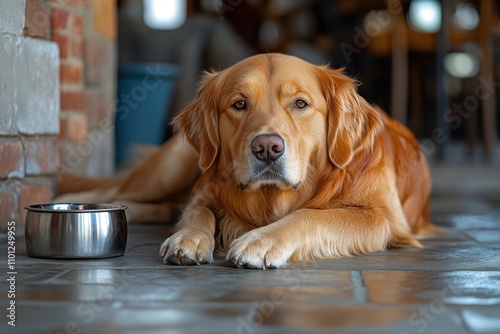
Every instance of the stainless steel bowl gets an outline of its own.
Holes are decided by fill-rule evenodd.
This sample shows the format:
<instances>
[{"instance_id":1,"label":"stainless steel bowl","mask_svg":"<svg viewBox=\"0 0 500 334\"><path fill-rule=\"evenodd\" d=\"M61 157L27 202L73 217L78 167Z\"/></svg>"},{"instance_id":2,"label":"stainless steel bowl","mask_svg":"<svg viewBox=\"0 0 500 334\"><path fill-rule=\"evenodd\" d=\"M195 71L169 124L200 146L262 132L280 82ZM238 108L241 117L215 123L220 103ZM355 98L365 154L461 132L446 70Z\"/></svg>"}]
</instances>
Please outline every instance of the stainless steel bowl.
<instances>
[{"instance_id":1,"label":"stainless steel bowl","mask_svg":"<svg viewBox=\"0 0 500 334\"><path fill-rule=\"evenodd\" d=\"M115 204L65 203L57 204L40 204L26 206L25 237L27 252L29 256L42 258L75 259L109 258L124 255L127 238L127 223L125 213L126 206Z\"/></svg>"}]
</instances>

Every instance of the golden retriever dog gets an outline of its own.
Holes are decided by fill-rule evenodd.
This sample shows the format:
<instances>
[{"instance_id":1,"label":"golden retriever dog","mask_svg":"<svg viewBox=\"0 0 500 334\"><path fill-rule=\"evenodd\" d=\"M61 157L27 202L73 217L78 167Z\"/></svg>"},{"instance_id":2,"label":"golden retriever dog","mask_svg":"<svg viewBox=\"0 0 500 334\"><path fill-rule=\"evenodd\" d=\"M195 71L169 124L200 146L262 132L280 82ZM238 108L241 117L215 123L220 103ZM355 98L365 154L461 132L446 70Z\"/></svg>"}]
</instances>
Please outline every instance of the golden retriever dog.
<instances>
[{"instance_id":1,"label":"golden retriever dog","mask_svg":"<svg viewBox=\"0 0 500 334\"><path fill-rule=\"evenodd\" d=\"M214 255L224 256L238 267L267 269L282 267L289 263L297 263L385 250L389 247L405 246L422 247L416 237L435 231L429 220L428 205L431 183L428 166L415 138L407 128L391 119L377 107L369 104L357 92L357 82L334 69L312 65L295 57L278 54L264 54L251 57L221 72L206 74L196 97L173 121L179 132L153 155L135 168L125 180L91 181L69 177L61 186L63 191L88 190L83 192L69 195L69 199L116 201L130 206L129 220L169 220L177 213L178 202L185 203L177 223L178 231L161 244L160 255L165 263L177 265L203 264L214 260ZM87 190L100 183L100 189Z\"/></svg>"}]
</instances>

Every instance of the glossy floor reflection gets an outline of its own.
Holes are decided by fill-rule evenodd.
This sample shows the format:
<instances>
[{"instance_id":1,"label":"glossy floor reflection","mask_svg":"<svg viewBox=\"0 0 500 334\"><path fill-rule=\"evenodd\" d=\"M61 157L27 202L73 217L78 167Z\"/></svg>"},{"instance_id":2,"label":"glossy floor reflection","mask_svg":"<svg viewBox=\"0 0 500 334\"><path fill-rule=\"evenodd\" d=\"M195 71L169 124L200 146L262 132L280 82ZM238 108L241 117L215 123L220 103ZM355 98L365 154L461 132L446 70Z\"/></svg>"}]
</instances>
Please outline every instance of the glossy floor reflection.
<instances>
[{"instance_id":1,"label":"glossy floor reflection","mask_svg":"<svg viewBox=\"0 0 500 334\"><path fill-rule=\"evenodd\" d=\"M453 191L452 195L441 191L438 180L438 190L432 202L433 220L448 233L424 241L425 249L400 249L354 257L265 271L237 269L222 261L209 265L189 267L164 266L156 255L160 244L169 233L169 228L156 225L130 226L127 253L122 257L100 260L82 260L76 261L27 258L23 238L17 238L16 313L16 328L9 327L7 315L9 283L4 278L0 283L0 306L5 314L0 324L0 333L292 333L500 333L500 199L495 192L467 196L467 192ZM0 246L6 251L8 242L3 238ZM8 271L4 260L4 274Z\"/></svg>"}]
</instances>

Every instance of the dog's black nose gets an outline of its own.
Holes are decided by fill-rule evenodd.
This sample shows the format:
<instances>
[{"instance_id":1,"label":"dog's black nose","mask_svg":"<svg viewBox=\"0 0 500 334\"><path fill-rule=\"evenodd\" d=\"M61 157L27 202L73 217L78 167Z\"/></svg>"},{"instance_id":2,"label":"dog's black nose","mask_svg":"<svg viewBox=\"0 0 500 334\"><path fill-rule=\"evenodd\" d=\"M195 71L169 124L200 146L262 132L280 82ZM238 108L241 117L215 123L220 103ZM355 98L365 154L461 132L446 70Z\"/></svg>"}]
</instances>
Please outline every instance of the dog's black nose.
<instances>
[{"instance_id":1,"label":"dog's black nose","mask_svg":"<svg viewBox=\"0 0 500 334\"><path fill-rule=\"evenodd\" d=\"M251 143L251 149L253 154L258 160L267 162L271 162L277 160L284 153L285 149L285 143L282 137L276 134L262 134L264 135L259 135L254 138Z\"/></svg>"}]
</instances>

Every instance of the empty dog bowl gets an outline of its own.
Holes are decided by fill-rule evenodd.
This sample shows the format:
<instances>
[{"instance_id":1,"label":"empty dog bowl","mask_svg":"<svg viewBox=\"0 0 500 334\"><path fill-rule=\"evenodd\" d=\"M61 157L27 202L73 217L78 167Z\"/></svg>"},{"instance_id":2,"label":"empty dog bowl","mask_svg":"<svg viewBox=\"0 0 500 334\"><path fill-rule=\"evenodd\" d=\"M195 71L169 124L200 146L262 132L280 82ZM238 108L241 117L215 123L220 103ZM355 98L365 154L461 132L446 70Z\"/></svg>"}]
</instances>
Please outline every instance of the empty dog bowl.
<instances>
[{"instance_id":1,"label":"empty dog bowl","mask_svg":"<svg viewBox=\"0 0 500 334\"><path fill-rule=\"evenodd\" d=\"M64 203L57 204L40 204L26 206L25 237L27 252L29 256L42 258L75 259L109 258L124 255L127 238L127 223L125 213L126 206L116 204Z\"/></svg>"}]
</instances>

